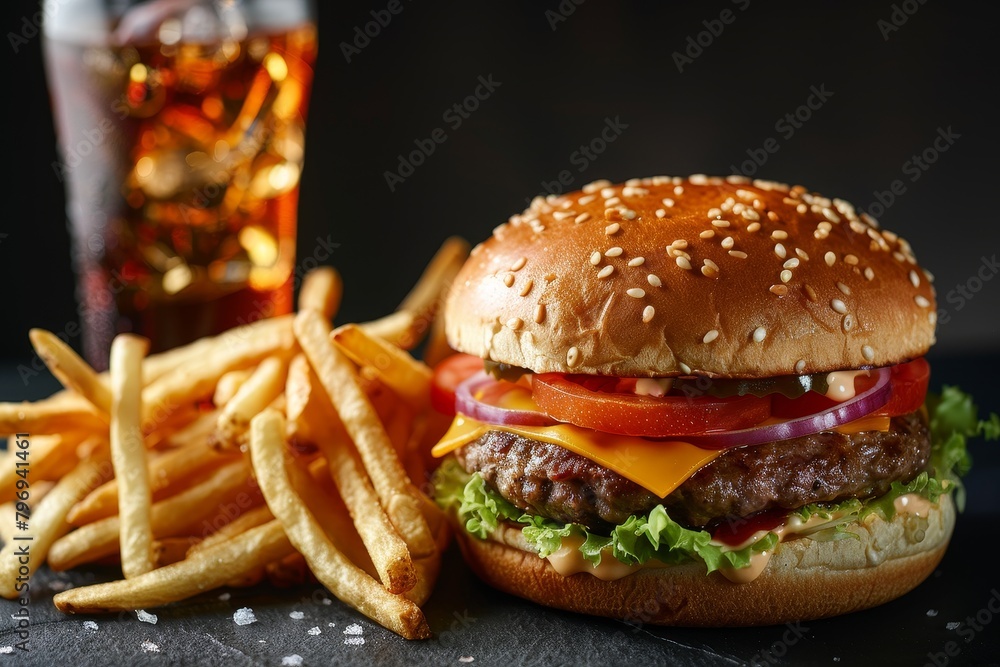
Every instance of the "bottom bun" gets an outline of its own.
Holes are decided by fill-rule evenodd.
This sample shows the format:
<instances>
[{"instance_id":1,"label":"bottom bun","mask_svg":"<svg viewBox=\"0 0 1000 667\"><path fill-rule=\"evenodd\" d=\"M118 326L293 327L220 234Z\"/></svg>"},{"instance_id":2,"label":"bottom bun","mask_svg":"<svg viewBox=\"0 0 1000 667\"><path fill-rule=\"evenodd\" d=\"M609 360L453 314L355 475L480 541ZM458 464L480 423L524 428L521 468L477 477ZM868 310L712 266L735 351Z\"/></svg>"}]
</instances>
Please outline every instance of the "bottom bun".
<instances>
[{"instance_id":1,"label":"bottom bun","mask_svg":"<svg viewBox=\"0 0 1000 667\"><path fill-rule=\"evenodd\" d=\"M517 525L503 525L491 539L480 540L460 528L456 532L466 561L479 577L497 589L551 607L588 614L622 619L639 624L728 627L768 625L829 617L870 608L888 602L912 590L932 573L944 555L955 524L955 508L948 494L922 518L909 514L897 514L891 522L877 518L848 528L860 538L821 542L802 537L781 543L759 577L747 584L732 583L717 571L707 575L704 564L693 562L675 566L646 567L619 579L604 581L586 572L563 577L547 561L528 549Z\"/></svg>"}]
</instances>

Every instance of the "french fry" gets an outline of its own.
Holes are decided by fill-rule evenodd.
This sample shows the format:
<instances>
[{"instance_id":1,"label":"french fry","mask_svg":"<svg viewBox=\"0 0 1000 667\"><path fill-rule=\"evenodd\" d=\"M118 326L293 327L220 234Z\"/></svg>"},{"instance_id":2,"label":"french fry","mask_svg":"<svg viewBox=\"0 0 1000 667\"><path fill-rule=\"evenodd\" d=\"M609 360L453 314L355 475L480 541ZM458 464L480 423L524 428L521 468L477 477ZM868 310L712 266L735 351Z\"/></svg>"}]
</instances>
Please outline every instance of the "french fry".
<instances>
[{"instance_id":1,"label":"french fry","mask_svg":"<svg viewBox=\"0 0 1000 667\"><path fill-rule=\"evenodd\" d=\"M153 533L150 520L151 494L146 459L146 452L140 425L142 380L141 365L149 344L148 340L128 334L120 334L112 341L110 357L111 392L112 398L110 437L111 456L118 485L120 533L120 549L123 575L128 579L155 568L152 550Z\"/></svg>"},{"instance_id":2,"label":"french fry","mask_svg":"<svg viewBox=\"0 0 1000 667\"><path fill-rule=\"evenodd\" d=\"M414 331L417 324L417 318L412 312L401 310L371 321L357 325L371 336L382 338L396 346L407 349L405 342L411 342L415 337Z\"/></svg>"},{"instance_id":3,"label":"french fry","mask_svg":"<svg viewBox=\"0 0 1000 667\"><path fill-rule=\"evenodd\" d=\"M428 322L433 315L441 296L450 285L468 256L470 248L468 242L458 237L449 237L441 246L425 269L415 285L401 303L398 310L411 312Z\"/></svg>"},{"instance_id":4,"label":"french fry","mask_svg":"<svg viewBox=\"0 0 1000 667\"><path fill-rule=\"evenodd\" d=\"M253 373L253 369L241 369L227 372L220 377L215 389L212 400L215 406L221 408L225 406L235 395L241 386Z\"/></svg>"},{"instance_id":5,"label":"french fry","mask_svg":"<svg viewBox=\"0 0 1000 667\"><path fill-rule=\"evenodd\" d=\"M199 543L192 545L188 551L189 556L217 545L249 530L275 519L266 505L261 505L245 512L220 528L216 531L205 536Z\"/></svg>"},{"instance_id":6,"label":"french fry","mask_svg":"<svg viewBox=\"0 0 1000 667\"><path fill-rule=\"evenodd\" d=\"M158 443L159 448L166 450L185 447L190 445L205 446L209 437L214 431L219 411L214 411L199 412L194 418L176 430L162 434L162 438ZM160 435L160 429L152 436Z\"/></svg>"},{"instance_id":7,"label":"french fry","mask_svg":"<svg viewBox=\"0 0 1000 667\"><path fill-rule=\"evenodd\" d=\"M265 567L265 575L269 583L278 588L287 588L301 585L306 582L309 572L308 565L301 554L294 552L282 559L268 563Z\"/></svg>"},{"instance_id":8,"label":"french fry","mask_svg":"<svg viewBox=\"0 0 1000 667\"><path fill-rule=\"evenodd\" d=\"M416 360L407 352L379 338L366 333L364 329L354 324L348 324L333 330L332 339L342 352L359 365L366 364L373 368L378 378L401 398L419 411L427 407L432 374L431 369L423 363Z\"/></svg>"},{"instance_id":9,"label":"french fry","mask_svg":"<svg viewBox=\"0 0 1000 667\"><path fill-rule=\"evenodd\" d=\"M114 612L153 608L206 592L262 569L265 564L292 554L293 549L279 521L271 521L188 558L131 579L76 588L58 593L52 601L61 612L74 614Z\"/></svg>"},{"instance_id":10,"label":"french fry","mask_svg":"<svg viewBox=\"0 0 1000 667\"><path fill-rule=\"evenodd\" d=\"M145 432L149 432L162 420L158 415L171 413L179 407L211 395L220 378L229 371L248 367L279 351L291 351L295 342L292 333L290 315L260 321L216 337L209 354L192 360L166 373L147 385L143 392L143 404L144 408L143 427Z\"/></svg>"},{"instance_id":11,"label":"french fry","mask_svg":"<svg viewBox=\"0 0 1000 667\"><path fill-rule=\"evenodd\" d=\"M152 505L150 519L153 535L158 538L186 535L200 535L211 532L211 522L221 518L226 522L232 520L224 514L233 504L245 510L261 505L259 494L249 478L247 463L241 459L218 469L200 484ZM113 516L80 527L56 541L49 552L49 566L55 570L64 570L117 553L120 524L119 516Z\"/></svg>"},{"instance_id":12,"label":"french fry","mask_svg":"<svg viewBox=\"0 0 1000 667\"><path fill-rule=\"evenodd\" d=\"M200 538L191 536L185 536L183 537L173 537L154 540L152 551L157 568L184 560L189 549L200 542Z\"/></svg>"},{"instance_id":13,"label":"french fry","mask_svg":"<svg viewBox=\"0 0 1000 667\"><path fill-rule=\"evenodd\" d=\"M56 480L69 472L78 462L77 447L93 434L82 431L72 431L56 435L31 436L30 472L32 481L47 480ZM14 496L18 471L24 466L17 466L19 459L9 444L9 450L0 454L0 498L9 498Z\"/></svg>"},{"instance_id":14,"label":"french fry","mask_svg":"<svg viewBox=\"0 0 1000 667\"><path fill-rule=\"evenodd\" d=\"M12 403L0 403L0 437L11 435L17 433L29 433L33 435L59 434L67 431L82 430L92 432L103 432L107 427L107 422L88 400L73 392L63 391L48 398L34 402Z\"/></svg>"},{"instance_id":15,"label":"french fry","mask_svg":"<svg viewBox=\"0 0 1000 667\"><path fill-rule=\"evenodd\" d=\"M103 378L65 343L54 334L46 330L34 328L29 331L29 337L36 352L52 373L66 388L74 391L89 401L103 415L109 415L111 411L111 393L107 377Z\"/></svg>"},{"instance_id":16,"label":"french fry","mask_svg":"<svg viewBox=\"0 0 1000 667\"><path fill-rule=\"evenodd\" d=\"M231 400L226 403L219 415L213 440L213 444L232 449L238 447L242 436L246 433L251 418L265 408L281 394L285 379L287 368L284 360L277 356L264 359L248 379L238 390Z\"/></svg>"},{"instance_id":17,"label":"french fry","mask_svg":"<svg viewBox=\"0 0 1000 667\"><path fill-rule=\"evenodd\" d=\"M299 466L288 465L289 476L296 491L334 545L339 550L354 564L376 579L381 578L372 560L372 556L362 539L345 503L330 475L328 465L324 458L318 458L309 463L306 471L301 471Z\"/></svg>"},{"instance_id":18,"label":"french fry","mask_svg":"<svg viewBox=\"0 0 1000 667\"><path fill-rule=\"evenodd\" d=\"M24 519L28 527L22 533L13 537L0 552L0 595L9 599L19 597L18 582L25 582L44 560L51 546L69 527L64 519L70 508L91 489L110 477L112 473L112 467L108 461L108 445L102 440L95 440L87 458L57 483L34 508ZM19 557L19 550L26 546L30 551L30 558L25 562ZM30 494L30 486L22 489Z\"/></svg>"},{"instance_id":19,"label":"french fry","mask_svg":"<svg viewBox=\"0 0 1000 667\"><path fill-rule=\"evenodd\" d=\"M320 267L309 272L303 281L298 298L298 310L312 309L318 311L326 321L332 321L335 314L339 308L343 287L342 280L338 272L331 267Z\"/></svg>"},{"instance_id":20,"label":"french fry","mask_svg":"<svg viewBox=\"0 0 1000 667\"><path fill-rule=\"evenodd\" d=\"M425 364L432 368L448 357L456 352L450 345L447 340L445 326L445 320L441 311L442 304L439 304L438 310L431 323L430 331L424 347L422 358Z\"/></svg>"},{"instance_id":21,"label":"french fry","mask_svg":"<svg viewBox=\"0 0 1000 667\"><path fill-rule=\"evenodd\" d=\"M225 463L232 462L239 453L233 452L221 452L199 443L167 451L148 462L148 475L152 497L154 503L177 493L186 486L195 486L209 474ZM118 480L112 479L91 492L72 509L67 519L72 524L79 526L118 514Z\"/></svg>"},{"instance_id":22,"label":"french fry","mask_svg":"<svg viewBox=\"0 0 1000 667\"><path fill-rule=\"evenodd\" d=\"M251 423L250 451L253 467L268 505L282 524L291 543L306 559L313 573L333 594L365 615L405 638L428 638L430 631L423 613L417 605L402 597L391 594L378 582L348 560L331 542L306 506L293 490L284 461L284 439L285 427L281 413L269 410L255 417ZM319 313L304 311L321 320Z\"/></svg>"},{"instance_id":23,"label":"french fry","mask_svg":"<svg viewBox=\"0 0 1000 667\"><path fill-rule=\"evenodd\" d=\"M405 541L413 557L420 557L434 552L436 548L428 527L419 510L416 498L410 495L410 482L378 417L361 388L348 360L329 341L329 327L318 314L312 311L302 311L295 317L294 330L300 344L316 374L322 387L333 404L358 451L381 503L393 524Z\"/></svg>"}]
</instances>

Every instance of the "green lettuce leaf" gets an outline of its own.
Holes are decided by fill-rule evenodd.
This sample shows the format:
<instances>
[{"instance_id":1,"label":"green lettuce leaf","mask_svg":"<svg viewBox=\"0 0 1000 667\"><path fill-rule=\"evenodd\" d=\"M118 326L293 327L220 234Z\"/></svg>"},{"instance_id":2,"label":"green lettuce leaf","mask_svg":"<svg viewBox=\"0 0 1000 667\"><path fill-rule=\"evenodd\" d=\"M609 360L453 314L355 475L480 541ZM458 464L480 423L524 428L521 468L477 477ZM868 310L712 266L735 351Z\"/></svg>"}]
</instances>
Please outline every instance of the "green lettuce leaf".
<instances>
[{"instance_id":1,"label":"green lettuce leaf","mask_svg":"<svg viewBox=\"0 0 1000 667\"><path fill-rule=\"evenodd\" d=\"M750 566L752 554L775 549L779 537L772 531L752 545L738 550L712 543L711 534L706 531L687 529L671 519L661 504L644 516L632 516L605 535L593 533L584 526L556 521L522 511L491 489L478 473L468 474L450 457L442 463L433 480L436 500L444 509L454 509L470 533L484 540L504 520L522 524L524 539L544 558L561 548L563 540L572 536L582 540L579 549L583 557L596 567L608 553L626 565L643 564L653 559L670 565L699 559L710 573L722 567L739 568ZM960 479L972 465L966 442L971 438L1000 439L1000 416L993 412L988 420L980 420L973 399L956 387L946 386L940 395L929 395L927 402L932 443L929 471L922 473L908 483L894 482L888 492L880 497L861 500L854 498L838 503L811 504L792 512L806 521L816 516L829 520L811 531L807 537L819 540L858 538L848 527L873 515L888 520L895 516L895 499L907 494L918 494L935 504L943 493L954 492L959 510L964 508L964 491Z\"/></svg>"}]
</instances>

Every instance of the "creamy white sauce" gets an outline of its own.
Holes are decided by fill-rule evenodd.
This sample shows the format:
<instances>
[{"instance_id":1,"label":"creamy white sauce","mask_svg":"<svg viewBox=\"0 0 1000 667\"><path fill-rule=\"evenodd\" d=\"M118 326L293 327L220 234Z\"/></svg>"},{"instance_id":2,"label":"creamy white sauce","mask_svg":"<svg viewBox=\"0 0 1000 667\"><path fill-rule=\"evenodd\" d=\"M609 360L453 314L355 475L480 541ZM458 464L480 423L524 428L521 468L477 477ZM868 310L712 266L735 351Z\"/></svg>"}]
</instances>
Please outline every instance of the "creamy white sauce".
<instances>
[{"instance_id":1,"label":"creamy white sauce","mask_svg":"<svg viewBox=\"0 0 1000 667\"><path fill-rule=\"evenodd\" d=\"M607 549L603 552L600 564L596 566L584 559L579 547L583 544L583 538L572 536L563 539L561 547L553 553L547 556L547 560L560 575L567 576L581 572L585 572L605 581L620 579L642 568L640 565L628 565L618 560L611 554L611 550Z\"/></svg>"},{"instance_id":2,"label":"creamy white sauce","mask_svg":"<svg viewBox=\"0 0 1000 667\"><path fill-rule=\"evenodd\" d=\"M635 395L646 395L656 397L662 397L668 393L672 389L673 380L669 378L639 378L636 380Z\"/></svg>"},{"instance_id":3,"label":"creamy white sauce","mask_svg":"<svg viewBox=\"0 0 1000 667\"><path fill-rule=\"evenodd\" d=\"M917 494L905 494L895 499L894 503L894 507L897 513L907 514L911 514L919 518L926 518L929 514L933 506L927 499Z\"/></svg>"},{"instance_id":4,"label":"creamy white sauce","mask_svg":"<svg viewBox=\"0 0 1000 667\"><path fill-rule=\"evenodd\" d=\"M862 370L860 371L840 371L830 373L827 378L828 386L826 397L836 401L841 402L854 398L856 394L854 381L856 377L863 375L868 376L870 371Z\"/></svg>"}]
</instances>

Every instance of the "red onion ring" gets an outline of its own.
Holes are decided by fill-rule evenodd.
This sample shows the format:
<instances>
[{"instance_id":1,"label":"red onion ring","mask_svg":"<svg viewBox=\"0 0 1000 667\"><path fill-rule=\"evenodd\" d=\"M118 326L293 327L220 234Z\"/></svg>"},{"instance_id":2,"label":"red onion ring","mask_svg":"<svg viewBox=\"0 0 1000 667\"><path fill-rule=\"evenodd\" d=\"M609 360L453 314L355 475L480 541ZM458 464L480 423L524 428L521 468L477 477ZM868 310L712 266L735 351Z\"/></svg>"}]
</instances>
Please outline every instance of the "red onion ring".
<instances>
[{"instance_id":1,"label":"red onion ring","mask_svg":"<svg viewBox=\"0 0 1000 667\"><path fill-rule=\"evenodd\" d=\"M543 412L539 411L517 410L500 407L483 402L475 398L474 392L486 385L496 381L485 372L480 372L464 381L456 388L456 396L455 409L459 413L480 421L497 425L522 426L549 426L559 423Z\"/></svg>"},{"instance_id":2,"label":"red onion ring","mask_svg":"<svg viewBox=\"0 0 1000 667\"><path fill-rule=\"evenodd\" d=\"M755 445L801 437L832 429L855 420L861 419L887 404L892 392L891 381L891 370L887 368L874 369L876 383L872 387L850 399L824 411L774 424L693 437L687 436L682 439L705 449L722 449L740 446Z\"/></svg>"}]
</instances>

